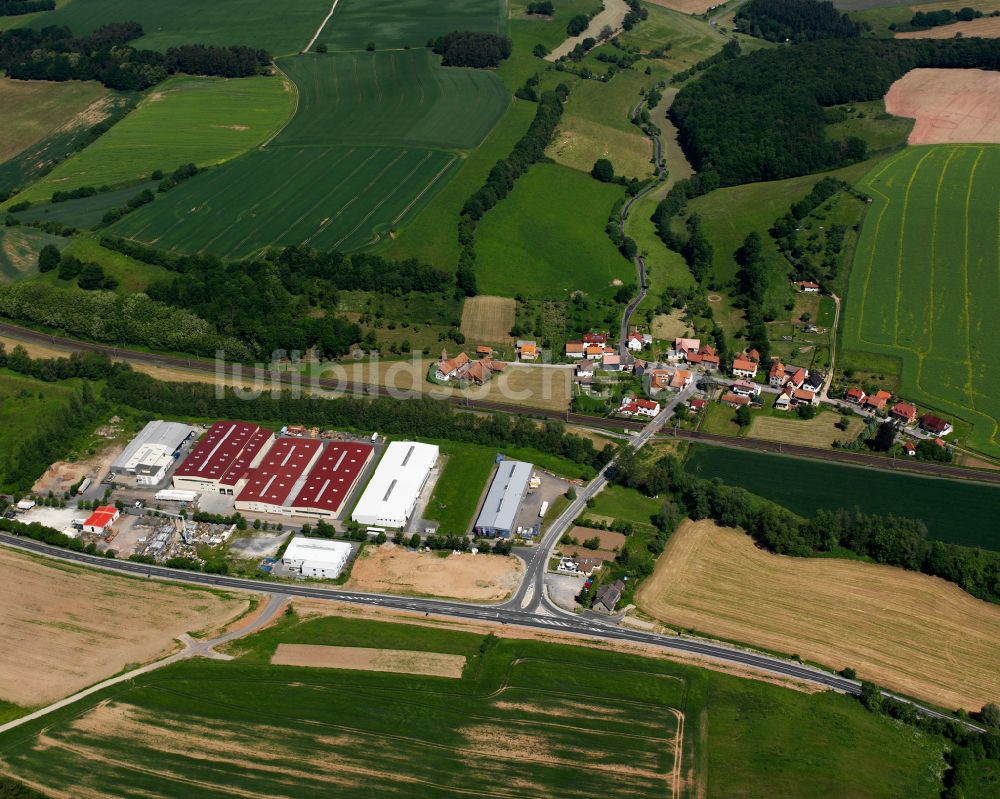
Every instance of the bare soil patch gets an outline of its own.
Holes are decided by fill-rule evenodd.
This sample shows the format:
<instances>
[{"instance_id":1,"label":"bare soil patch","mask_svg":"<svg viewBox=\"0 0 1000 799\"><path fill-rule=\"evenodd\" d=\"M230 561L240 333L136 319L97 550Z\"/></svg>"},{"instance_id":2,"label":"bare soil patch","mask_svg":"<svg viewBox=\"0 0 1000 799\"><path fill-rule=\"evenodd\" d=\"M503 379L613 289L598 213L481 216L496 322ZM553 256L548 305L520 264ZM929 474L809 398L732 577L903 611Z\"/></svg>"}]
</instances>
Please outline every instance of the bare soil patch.
<instances>
[{"instance_id":1,"label":"bare soil patch","mask_svg":"<svg viewBox=\"0 0 1000 799\"><path fill-rule=\"evenodd\" d=\"M523 571L523 564L519 558L482 554L467 554L453 555L443 558L434 553L410 551L389 542L376 549L368 548L355 564L346 587L353 590L441 597L486 602L504 600L518 587Z\"/></svg>"},{"instance_id":2,"label":"bare soil patch","mask_svg":"<svg viewBox=\"0 0 1000 799\"><path fill-rule=\"evenodd\" d=\"M596 537L600 542L600 549L607 550L614 550L623 545L626 539L625 535L615 532L578 526L574 526L570 532L571 537L577 538L582 541Z\"/></svg>"},{"instance_id":3,"label":"bare soil patch","mask_svg":"<svg viewBox=\"0 0 1000 799\"><path fill-rule=\"evenodd\" d=\"M95 480L103 478L116 458L120 455L124 448L124 444L113 444L105 447L102 451L87 459L74 462L58 461L51 465L32 487L32 492L38 494L47 494L50 490L59 496L82 479L88 476Z\"/></svg>"},{"instance_id":4,"label":"bare soil patch","mask_svg":"<svg viewBox=\"0 0 1000 799\"><path fill-rule=\"evenodd\" d=\"M1000 635L1000 608L973 598L956 586L936 578L891 567L843 560L796 558L774 555L757 548L749 536L738 530L721 528L709 521L685 522L671 539L652 576L639 590L636 603L647 613L670 624L789 653L836 668L853 667L861 677L913 696L949 707L976 709L1000 696L1000 652L995 643Z\"/></svg>"},{"instance_id":5,"label":"bare soil patch","mask_svg":"<svg viewBox=\"0 0 1000 799\"><path fill-rule=\"evenodd\" d=\"M654 5L688 14L699 15L718 5L722 4L725 0L648 0Z\"/></svg>"},{"instance_id":6,"label":"bare soil patch","mask_svg":"<svg viewBox=\"0 0 1000 799\"><path fill-rule=\"evenodd\" d=\"M466 339L474 344L482 342L509 344L512 340L510 332L515 323L516 301L512 298L492 296L476 296L467 299L463 305L461 321L461 332L465 335Z\"/></svg>"},{"instance_id":7,"label":"bare soil patch","mask_svg":"<svg viewBox=\"0 0 1000 799\"><path fill-rule=\"evenodd\" d=\"M603 0L603 9L592 18L586 30L578 36L568 38L561 44L554 48L550 54L545 56L546 60L554 62L561 57L570 53L578 43L589 37L597 39L604 28L609 27L616 34L621 31L623 21L630 9L624 0Z\"/></svg>"},{"instance_id":8,"label":"bare soil patch","mask_svg":"<svg viewBox=\"0 0 1000 799\"><path fill-rule=\"evenodd\" d=\"M246 610L249 600L241 597L224 598L210 592L123 577L62 564L56 565L39 558L0 548L0 634L5 644L0 650L0 698L24 706L42 705L62 698L121 671L127 665L152 661L176 649L175 638L182 633L218 628Z\"/></svg>"},{"instance_id":9,"label":"bare soil patch","mask_svg":"<svg viewBox=\"0 0 1000 799\"><path fill-rule=\"evenodd\" d=\"M272 664L281 665L401 673L456 678L461 678L467 659L463 656L419 651L314 645L280 644L271 659Z\"/></svg>"},{"instance_id":10,"label":"bare soil patch","mask_svg":"<svg viewBox=\"0 0 1000 799\"><path fill-rule=\"evenodd\" d=\"M962 37L991 38L1000 37L1000 17L985 17L965 22L959 22L927 29L896 34L896 38L905 39L946 39L955 38L959 33Z\"/></svg>"},{"instance_id":11,"label":"bare soil patch","mask_svg":"<svg viewBox=\"0 0 1000 799\"><path fill-rule=\"evenodd\" d=\"M901 117L914 118L916 122L908 140L911 145L946 143L1000 143L1000 73L975 69L914 69L893 84L885 98L887 112Z\"/></svg>"}]
</instances>

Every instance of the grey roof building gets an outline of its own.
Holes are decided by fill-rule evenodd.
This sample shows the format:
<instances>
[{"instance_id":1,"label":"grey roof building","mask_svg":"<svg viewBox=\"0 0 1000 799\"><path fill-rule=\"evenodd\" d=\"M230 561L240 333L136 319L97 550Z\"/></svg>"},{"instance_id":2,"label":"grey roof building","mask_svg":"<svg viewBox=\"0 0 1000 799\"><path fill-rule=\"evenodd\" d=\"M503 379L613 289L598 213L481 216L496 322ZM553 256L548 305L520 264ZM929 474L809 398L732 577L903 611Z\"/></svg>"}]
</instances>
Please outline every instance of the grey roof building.
<instances>
[{"instance_id":1,"label":"grey roof building","mask_svg":"<svg viewBox=\"0 0 1000 799\"><path fill-rule=\"evenodd\" d=\"M485 536L508 536L512 533L521 504L527 492L534 464L518 461L503 460L499 464L474 528L476 533Z\"/></svg>"},{"instance_id":2,"label":"grey roof building","mask_svg":"<svg viewBox=\"0 0 1000 799\"><path fill-rule=\"evenodd\" d=\"M120 474L128 474L138 477L141 483L154 484L165 476L166 469L184 442L195 433L195 428L185 424L158 420L149 422L132 440L111 466L111 471Z\"/></svg>"}]
</instances>

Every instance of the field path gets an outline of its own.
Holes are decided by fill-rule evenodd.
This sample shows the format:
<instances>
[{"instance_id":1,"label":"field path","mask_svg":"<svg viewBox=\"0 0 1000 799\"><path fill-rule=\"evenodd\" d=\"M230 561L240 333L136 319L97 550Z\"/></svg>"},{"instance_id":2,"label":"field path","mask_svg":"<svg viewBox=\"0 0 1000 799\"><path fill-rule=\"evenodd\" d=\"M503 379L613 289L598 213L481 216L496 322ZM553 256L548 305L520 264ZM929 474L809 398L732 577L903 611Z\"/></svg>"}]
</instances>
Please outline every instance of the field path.
<instances>
[{"instance_id":1,"label":"field path","mask_svg":"<svg viewBox=\"0 0 1000 799\"><path fill-rule=\"evenodd\" d=\"M178 639L184 644L184 649L172 655L103 681L63 699L0 726L1 734L73 704L95 693L182 660L200 656L212 659L231 659L229 656L216 652L215 647L252 633L269 624L286 603L289 598L282 595L264 596L265 605L259 614L246 624L240 624L237 620L235 629L216 638L206 641L193 639L186 634Z\"/></svg>"},{"instance_id":2,"label":"field path","mask_svg":"<svg viewBox=\"0 0 1000 799\"><path fill-rule=\"evenodd\" d=\"M315 32L311 39L302 51L303 54L308 53L315 43L334 13L339 1L340 0L334 0L329 12Z\"/></svg>"}]
</instances>

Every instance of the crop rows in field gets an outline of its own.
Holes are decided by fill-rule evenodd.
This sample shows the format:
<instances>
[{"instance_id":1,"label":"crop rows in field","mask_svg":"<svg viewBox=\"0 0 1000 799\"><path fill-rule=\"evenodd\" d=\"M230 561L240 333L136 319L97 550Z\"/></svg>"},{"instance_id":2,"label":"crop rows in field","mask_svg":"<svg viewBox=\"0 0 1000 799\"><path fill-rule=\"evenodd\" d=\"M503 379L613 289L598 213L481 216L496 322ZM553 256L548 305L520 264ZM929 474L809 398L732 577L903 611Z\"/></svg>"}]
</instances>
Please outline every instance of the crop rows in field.
<instances>
[{"instance_id":1,"label":"crop rows in field","mask_svg":"<svg viewBox=\"0 0 1000 799\"><path fill-rule=\"evenodd\" d=\"M942 145L907 149L869 174L859 186L874 198L863 227L852 272L845 321L844 341L846 348L888 354L903 360L902 391L911 399L973 422L969 444L992 454L1000 453L997 421L1000 417L1000 327L995 320L1000 293L1000 254L998 250L1000 199L995 188L1000 180L1000 147L988 145Z\"/></svg>"},{"instance_id":2,"label":"crop rows in field","mask_svg":"<svg viewBox=\"0 0 1000 799\"><path fill-rule=\"evenodd\" d=\"M317 248L352 250L372 242L373 232L395 223L426 199L456 161L457 155L423 148L357 147L345 145L313 148L277 147L256 151L225 168L221 168L182 185L169 194L166 202L157 202L129 216L113 228L116 233L177 251L208 251L224 257L243 258L272 246L300 244Z\"/></svg>"}]
</instances>

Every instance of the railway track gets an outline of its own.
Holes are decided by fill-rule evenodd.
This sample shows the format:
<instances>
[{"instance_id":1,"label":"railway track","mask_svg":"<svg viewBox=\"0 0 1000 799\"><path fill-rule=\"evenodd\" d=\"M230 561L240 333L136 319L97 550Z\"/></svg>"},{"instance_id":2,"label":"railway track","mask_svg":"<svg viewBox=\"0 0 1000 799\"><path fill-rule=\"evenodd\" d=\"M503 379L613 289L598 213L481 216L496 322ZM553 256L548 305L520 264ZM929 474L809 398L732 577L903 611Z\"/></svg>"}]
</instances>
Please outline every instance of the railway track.
<instances>
[{"instance_id":1,"label":"railway track","mask_svg":"<svg viewBox=\"0 0 1000 799\"><path fill-rule=\"evenodd\" d=\"M707 444L783 455L940 478L969 480L1000 485L1000 471L979 470L956 466L918 461L891 460L838 449L823 449L799 445L783 444L765 440L724 436L696 431L675 429L660 433L660 438L675 438ZM200 359L135 351L61 337L0 321L0 335L17 340L66 351L99 352L125 362L200 372L213 379L218 374L216 363ZM511 414L618 432L641 431L643 422L607 417L598 417L526 406L453 396L444 399L456 408L472 412ZM423 396L420 392L394 390L372 383L320 378L316 381L319 387L361 397L400 396L417 399ZM251 374L243 374L250 383L254 375L293 385L299 375L255 369ZM225 376L234 377L233 366L227 363Z\"/></svg>"}]
</instances>

